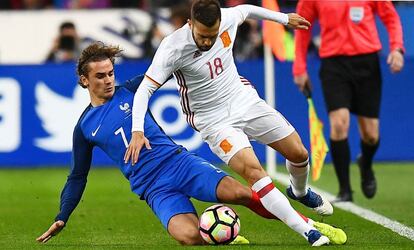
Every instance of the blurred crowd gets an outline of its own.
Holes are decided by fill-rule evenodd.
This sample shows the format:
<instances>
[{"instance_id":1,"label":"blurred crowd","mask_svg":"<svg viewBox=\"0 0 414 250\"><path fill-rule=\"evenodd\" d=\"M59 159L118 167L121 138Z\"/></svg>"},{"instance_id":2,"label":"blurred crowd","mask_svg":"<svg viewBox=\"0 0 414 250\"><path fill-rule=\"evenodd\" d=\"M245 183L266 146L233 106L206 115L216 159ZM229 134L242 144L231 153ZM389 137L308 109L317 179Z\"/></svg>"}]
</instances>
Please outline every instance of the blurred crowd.
<instances>
[{"instance_id":1,"label":"blurred crowd","mask_svg":"<svg viewBox=\"0 0 414 250\"><path fill-rule=\"evenodd\" d=\"M0 2L0 9L23 10L64 9L89 9L112 8L135 8L147 11L153 16L157 18L160 9L167 10L168 16L173 29L178 29L186 23L190 15L189 8L191 0L4 0ZM52 42L50 51L45 57L45 61L50 62L61 62L76 61L82 46L82 39L78 34L75 26L69 19L60 25L57 35ZM234 48L234 53L237 60L255 59L263 56L263 50L261 30L261 23L255 20L248 20L240 26ZM154 54L160 42L167 34L163 33L157 26L155 21L143 45L145 51L143 58L151 58ZM260 0L220 0L222 7L230 7L242 4L262 5ZM278 1L281 6L291 7L292 11L296 4L296 1L286 0Z\"/></svg>"},{"instance_id":2,"label":"blurred crowd","mask_svg":"<svg viewBox=\"0 0 414 250\"><path fill-rule=\"evenodd\" d=\"M168 13L166 17L164 14L161 18L168 19L173 29L177 29L184 25L189 17L189 8L191 0L0 0L0 9L15 10L72 9L131 8L134 8L146 11L156 20L160 17L160 13ZM75 25L69 19L61 24L57 36L51 43L51 50L45 57L45 61L52 62L58 62L75 61L82 47L83 38L78 36ZM261 22L249 19L239 27L234 49L234 54L237 61L255 59L263 57L263 44L261 30ZM145 50L142 58L151 59L161 41L167 34L158 27L155 20L154 22L142 46ZM220 0L222 7L230 7L242 4L251 4L260 6L262 1L258 0ZM278 4L283 12L294 12L297 2L296 0L278 0ZM292 31L288 30L285 40L285 44L289 47L293 47L293 35ZM318 37L315 37L310 47L310 52L315 53L318 46ZM293 49L287 56L288 60L293 60Z\"/></svg>"},{"instance_id":3,"label":"blurred crowd","mask_svg":"<svg viewBox=\"0 0 414 250\"><path fill-rule=\"evenodd\" d=\"M192 0L0 0L0 9L32 10L41 9L85 9L108 8L137 8L150 11L158 8L171 7L182 4L188 4ZM241 4L249 4L260 5L262 1L258 0L219 0L222 6L229 7ZM297 0L277 0L280 7L295 7L297 3ZM394 4L413 4L413 1L395 1Z\"/></svg>"},{"instance_id":4,"label":"blurred crowd","mask_svg":"<svg viewBox=\"0 0 414 250\"><path fill-rule=\"evenodd\" d=\"M153 10L157 8L171 7L182 4L187 4L192 0L2 0L0 3L0 9L24 9L29 10L53 8L54 9L84 9L107 8L138 8L146 10ZM220 0L222 6L233 6L245 3L259 5L261 1L257 0ZM295 1L288 0L278 1L283 4L295 4Z\"/></svg>"}]
</instances>

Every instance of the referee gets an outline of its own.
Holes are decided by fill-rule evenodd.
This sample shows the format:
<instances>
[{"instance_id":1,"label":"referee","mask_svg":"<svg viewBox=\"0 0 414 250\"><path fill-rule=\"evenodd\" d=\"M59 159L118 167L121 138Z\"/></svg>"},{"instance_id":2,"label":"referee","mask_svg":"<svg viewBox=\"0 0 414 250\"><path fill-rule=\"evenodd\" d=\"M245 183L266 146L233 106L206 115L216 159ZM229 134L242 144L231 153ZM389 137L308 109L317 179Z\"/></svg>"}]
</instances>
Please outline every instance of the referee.
<instances>
[{"instance_id":1,"label":"referee","mask_svg":"<svg viewBox=\"0 0 414 250\"><path fill-rule=\"evenodd\" d=\"M349 170L350 162L350 152L348 140L348 133L350 122L350 113L356 114L359 126L361 153L357 160L361 175L361 187L364 194L367 198L373 198L376 192L376 181L372 167L372 161L379 145L379 113L382 87L378 53L381 48L375 22L375 13L379 16L388 31L390 46L390 52L387 59L391 72L396 73L402 70L404 63L404 51L402 29L399 17L391 1L318 1L300 0L297 6L297 13L312 23L319 19L321 34L321 45L318 53L322 59L320 71L320 77L326 106L329 114L331 154L340 189L336 201L352 201L352 190L350 184ZM310 84L306 64L307 49L311 36L310 30L296 30L295 39L296 52L293 67L294 81L301 91Z\"/></svg>"}]
</instances>

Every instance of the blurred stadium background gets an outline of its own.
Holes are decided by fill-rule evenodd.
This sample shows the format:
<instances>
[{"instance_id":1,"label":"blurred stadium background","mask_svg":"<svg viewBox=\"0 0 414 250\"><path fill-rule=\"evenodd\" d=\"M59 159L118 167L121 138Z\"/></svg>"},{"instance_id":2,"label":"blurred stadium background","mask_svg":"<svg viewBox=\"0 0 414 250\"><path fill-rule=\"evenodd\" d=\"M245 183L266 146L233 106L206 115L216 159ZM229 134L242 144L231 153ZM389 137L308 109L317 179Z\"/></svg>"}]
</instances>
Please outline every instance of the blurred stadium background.
<instances>
[{"instance_id":1,"label":"blurred stadium background","mask_svg":"<svg viewBox=\"0 0 414 250\"><path fill-rule=\"evenodd\" d=\"M121 82L145 72L161 39L186 22L188 15L188 0L0 0L0 7L0 244L1 248L33 248L31 240L48 225L58 208L59 192L64 183L71 157L72 130L80 114L88 103L88 93L76 85L75 64L79 51L92 41L100 41L121 46L124 50L123 56L116 66L116 81ZM379 166L377 170L380 180L378 198L374 201L365 201L359 191L358 176L354 176L355 202L386 215L409 226L414 227L412 179L414 175L414 76L414 3L409 1L394 2L402 22L406 49L404 70L399 74L391 74L385 62L389 45L386 31L378 19L379 34L383 45L381 56L383 80L383 95L381 111L381 146L375 159ZM150 107L157 121L174 140L216 164L222 164L210 151L199 135L190 128L182 117L175 86L165 86L152 98ZM276 106L297 129L305 144L309 146L307 106L305 99L293 83L291 71L293 54L293 34L288 29L286 39L288 60L284 62L275 61L276 95ZM260 95L264 96L264 67L261 22L249 21L240 27L234 51L240 73L253 83ZM328 124L318 77L319 61L317 54L319 38L314 36L309 61L309 73L314 85L315 106L322 121ZM99 169L93 175L92 190L98 190L96 197L87 192L86 196L94 199L119 185L120 175L116 174L115 184L104 178L117 171ZM334 174L329 164L325 168L321 179L316 185L334 194L337 190ZM359 151L359 139L354 120L350 135L351 150L354 161ZM94 158L94 167L113 166L112 162L97 149ZM294 12L297 1L284 0L278 1L282 12ZM30 229L23 230L16 224L10 232L9 225L24 218L35 221ZM244 3L260 5L261 1L226 0L221 2L224 7ZM340 212L341 217L336 222L349 225L351 233L353 225L363 225L362 220L354 223L345 221L350 215ZM265 164L265 150L262 145L253 144L260 160ZM73 214L79 218L101 205L89 203L83 212ZM122 245L121 240L115 240L114 246L102 237L107 244L100 247L138 247L135 245ZM385 236L404 247L414 245L397 237ZM100 246L90 239L82 245L71 245L75 248ZM154 216L153 221L161 237L166 237ZM79 232L63 243L73 244L79 236ZM22 246L14 234L25 234ZM125 193L126 202L131 202L137 198ZM140 202L140 213L151 213ZM69 24L69 31L61 29L63 23ZM137 218L124 217L126 223ZM324 129L327 139L329 129L327 124ZM128 203L126 210L137 209ZM94 229L77 222L85 227L80 231ZM386 205L401 204L397 209ZM126 180L120 189L127 190ZM375 245L375 237L372 242L374 248L384 245ZM318 24L312 29L318 34ZM106 189L99 189L100 185L108 185ZM32 202L27 208L24 202ZM375 230L386 230L375 226ZM257 236L265 241L267 237ZM328 154L327 163L331 160ZM397 182L399 189L394 188Z\"/></svg>"}]
</instances>

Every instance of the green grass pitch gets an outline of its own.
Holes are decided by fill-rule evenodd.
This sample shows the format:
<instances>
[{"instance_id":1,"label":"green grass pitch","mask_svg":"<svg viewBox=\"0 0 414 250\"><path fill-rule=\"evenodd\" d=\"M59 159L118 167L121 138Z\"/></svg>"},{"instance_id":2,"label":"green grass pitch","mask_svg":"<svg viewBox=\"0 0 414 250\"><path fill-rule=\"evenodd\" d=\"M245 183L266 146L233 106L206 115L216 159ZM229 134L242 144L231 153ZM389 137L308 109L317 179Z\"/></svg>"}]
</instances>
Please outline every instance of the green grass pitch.
<instances>
[{"instance_id":1,"label":"green grass pitch","mask_svg":"<svg viewBox=\"0 0 414 250\"><path fill-rule=\"evenodd\" d=\"M65 182L68 172L68 168L41 168L16 170L0 169L0 249L163 249L182 248L167 233L147 205L129 190L129 184L117 168L93 168L90 173L86 190L80 203L63 231L44 245L39 244L34 240L50 226L58 210L60 192ZM359 185L359 175L355 166L352 167L352 175L355 203L414 228L414 203L413 186L414 164L376 164L376 171L379 184L378 195L372 200L367 200L362 196ZM364 249L414 249L414 242L378 225L336 208L334 215L323 220L325 222L339 226L347 232L349 239L345 246L329 246L329 248ZM219 246L219 248L232 249L304 249L309 247L305 240L280 222L262 219L243 207L233 206L241 218L241 234L247 237L252 243L248 246ZM331 166L326 165L320 181L312 184L332 193L337 193L336 181ZM316 220L322 219L293 201L291 203L300 211ZM199 212L208 207L209 203L195 202ZM192 249L197 247L186 247Z\"/></svg>"}]
</instances>

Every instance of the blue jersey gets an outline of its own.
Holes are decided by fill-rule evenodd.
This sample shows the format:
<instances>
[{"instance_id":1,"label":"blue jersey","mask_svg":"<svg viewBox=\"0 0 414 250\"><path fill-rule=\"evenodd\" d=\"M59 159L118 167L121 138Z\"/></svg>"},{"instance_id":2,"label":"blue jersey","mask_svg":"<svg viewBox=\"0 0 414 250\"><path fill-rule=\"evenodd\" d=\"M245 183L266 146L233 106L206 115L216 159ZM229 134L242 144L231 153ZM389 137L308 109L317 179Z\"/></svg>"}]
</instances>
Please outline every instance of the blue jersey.
<instances>
[{"instance_id":1,"label":"blue jersey","mask_svg":"<svg viewBox=\"0 0 414 250\"><path fill-rule=\"evenodd\" d=\"M124 175L130 182L132 190L140 196L145 196L145 191L151 184L163 167L168 167L166 163L168 159L181 152L184 148L174 143L163 131L154 120L151 114L148 111L145 117L145 136L149 139L152 149L148 150L144 147L140 150L138 163L132 166L130 162L125 164L123 159L129 142L131 138L132 114L132 107L134 95L139 84L142 80L143 76L139 76L115 88L114 96L104 104L98 107L88 106L83 113L74 129L73 138L72 162L70 174L61 195L60 212L55 220L62 220L66 222L73 211L79 202L86 185L87 177L91 164L93 147L98 146L117 164Z\"/></svg>"}]
</instances>

